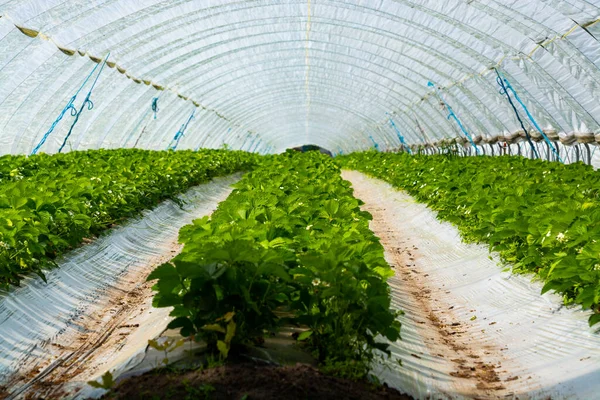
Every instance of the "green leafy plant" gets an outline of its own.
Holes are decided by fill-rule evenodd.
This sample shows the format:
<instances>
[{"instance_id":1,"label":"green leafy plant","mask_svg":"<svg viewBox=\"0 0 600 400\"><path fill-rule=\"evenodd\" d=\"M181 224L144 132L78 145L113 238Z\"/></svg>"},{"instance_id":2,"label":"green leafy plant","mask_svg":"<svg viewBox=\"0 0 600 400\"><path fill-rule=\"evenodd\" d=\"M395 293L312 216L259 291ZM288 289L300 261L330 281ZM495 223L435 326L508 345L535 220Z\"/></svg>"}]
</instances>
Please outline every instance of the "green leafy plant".
<instances>
[{"instance_id":1,"label":"green leafy plant","mask_svg":"<svg viewBox=\"0 0 600 400\"><path fill-rule=\"evenodd\" d=\"M250 343L260 343L264 335L275 332L282 324L295 323L309 328L298 338L323 362L354 360L364 366L371 360L376 349L387 351L387 345L374 340L380 334L393 341L399 338L400 325L396 318L398 313L390 309L389 288L386 281L393 273L384 259L382 246L368 227L369 214L360 210L360 201L354 198L349 183L341 179L339 169L330 158L315 152L302 154L292 152L282 155L266 157L255 169L236 184L233 192L210 217L201 218L180 230L180 242L184 243L183 251L171 261L160 266L149 275L148 280L156 280L154 306L174 308L170 314L176 318L167 327L180 329L182 335L205 340L212 351L227 355L234 347ZM235 319L234 333L228 335L229 329L227 315Z\"/></svg>"},{"instance_id":2,"label":"green leafy plant","mask_svg":"<svg viewBox=\"0 0 600 400\"><path fill-rule=\"evenodd\" d=\"M218 336L216 344L222 359L226 359L229 353L232 341L235 335L236 328L236 324L233 318L234 318L235 312L228 312L225 316L216 319L214 324L209 324L202 327L204 331L214 332Z\"/></svg>"},{"instance_id":3,"label":"green leafy plant","mask_svg":"<svg viewBox=\"0 0 600 400\"><path fill-rule=\"evenodd\" d=\"M148 346L155 349L159 351L164 351L164 357L161 361L162 364L167 365L169 364L168 354L181 346L185 343L185 339L180 339L178 340L173 338L169 338L161 342L160 344L158 340L148 340Z\"/></svg>"},{"instance_id":4,"label":"green leafy plant","mask_svg":"<svg viewBox=\"0 0 600 400\"><path fill-rule=\"evenodd\" d=\"M518 273L532 273L545 283L542 292L552 290L562 294L565 304L578 304L594 312L589 320L590 326L600 322L600 173L581 163L567 165L517 157L491 157L415 156L366 152L337 158L340 165L365 172L405 190L437 212L438 218L455 223L465 240L485 243Z\"/></svg>"},{"instance_id":5,"label":"green leafy plant","mask_svg":"<svg viewBox=\"0 0 600 400\"><path fill-rule=\"evenodd\" d=\"M155 206L159 201L170 198L190 187L209 180L213 177L251 168L259 157L253 154L234 151L215 150L160 152L129 149L114 150L99 150L51 155L42 154L29 157L19 156L0 156L0 288L8 289L10 285L18 285L24 275L34 273L44 278L43 270L55 267L55 258L106 229L144 210Z\"/></svg>"},{"instance_id":6,"label":"green leafy plant","mask_svg":"<svg viewBox=\"0 0 600 400\"><path fill-rule=\"evenodd\" d=\"M87 384L95 388L99 388L107 390L109 390L114 387L115 383L112 373L108 370L106 373L102 375L101 380L101 382L93 381L88 381Z\"/></svg>"}]
</instances>

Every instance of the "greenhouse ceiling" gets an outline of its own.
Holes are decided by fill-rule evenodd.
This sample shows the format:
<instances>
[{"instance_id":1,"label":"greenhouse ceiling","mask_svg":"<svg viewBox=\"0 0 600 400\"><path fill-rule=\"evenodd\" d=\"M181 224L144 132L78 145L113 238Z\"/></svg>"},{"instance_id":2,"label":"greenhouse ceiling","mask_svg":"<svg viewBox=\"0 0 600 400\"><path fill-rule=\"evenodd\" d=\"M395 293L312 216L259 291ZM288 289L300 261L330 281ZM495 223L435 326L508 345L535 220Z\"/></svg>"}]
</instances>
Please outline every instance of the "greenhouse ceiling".
<instances>
[{"instance_id":1,"label":"greenhouse ceiling","mask_svg":"<svg viewBox=\"0 0 600 400\"><path fill-rule=\"evenodd\" d=\"M169 0L0 0L0 154L67 151L100 148L137 147L150 149L220 147L275 153L296 145L315 144L339 153L375 147L382 149L397 148L404 139L409 145L465 135L486 137L511 134L522 127L497 80L500 75L518 95L525 109L544 131L589 136L600 132L600 2L576 0L346 0L258 1Z\"/></svg>"}]
</instances>

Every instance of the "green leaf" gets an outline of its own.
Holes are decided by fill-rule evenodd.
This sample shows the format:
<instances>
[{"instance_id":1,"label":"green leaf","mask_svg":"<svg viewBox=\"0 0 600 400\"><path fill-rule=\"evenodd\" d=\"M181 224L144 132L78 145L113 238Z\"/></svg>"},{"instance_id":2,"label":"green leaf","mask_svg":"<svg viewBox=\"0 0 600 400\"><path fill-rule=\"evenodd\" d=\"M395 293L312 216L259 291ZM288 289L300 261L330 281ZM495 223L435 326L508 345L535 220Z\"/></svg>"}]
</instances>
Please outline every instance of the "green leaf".
<instances>
[{"instance_id":1,"label":"green leaf","mask_svg":"<svg viewBox=\"0 0 600 400\"><path fill-rule=\"evenodd\" d=\"M146 280L147 281L158 279L179 279L179 275L177 271L173 265L169 263L166 263L159 266L150 273Z\"/></svg>"},{"instance_id":2,"label":"green leaf","mask_svg":"<svg viewBox=\"0 0 600 400\"><path fill-rule=\"evenodd\" d=\"M220 353L223 357L223 358L227 358L229 350L229 346L224 342L220 340L218 340L217 343L217 347Z\"/></svg>"},{"instance_id":3,"label":"green leaf","mask_svg":"<svg viewBox=\"0 0 600 400\"><path fill-rule=\"evenodd\" d=\"M225 334L227 333L226 329L221 326L217 324L207 324L209 325L204 325L202 328L203 330L219 332Z\"/></svg>"},{"instance_id":4,"label":"green leaf","mask_svg":"<svg viewBox=\"0 0 600 400\"><path fill-rule=\"evenodd\" d=\"M194 326L191 320L187 317L178 317L173 320L167 325L167 329L172 329L181 328L180 332L183 337L188 337L196 333Z\"/></svg>"},{"instance_id":5,"label":"green leaf","mask_svg":"<svg viewBox=\"0 0 600 400\"><path fill-rule=\"evenodd\" d=\"M101 380L102 378L102 383L99 383L95 381L88 381L87 384L95 388L99 388L107 390L111 389L115 384L115 382L112 375L110 371L107 371L106 373L102 375Z\"/></svg>"},{"instance_id":6,"label":"green leaf","mask_svg":"<svg viewBox=\"0 0 600 400\"><path fill-rule=\"evenodd\" d=\"M309 338L313 333L313 331L308 330L310 331L305 331L299 334L297 341L303 341Z\"/></svg>"},{"instance_id":7,"label":"green leaf","mask_svg":"<svg viewBox=\"0 0 600 400\"><path fill-rule=\"evenodd\" d=\"M589 319L589 326L591 327L598 323L600 323L600 313L594 313Z\"/></svg>"}]
</instances>

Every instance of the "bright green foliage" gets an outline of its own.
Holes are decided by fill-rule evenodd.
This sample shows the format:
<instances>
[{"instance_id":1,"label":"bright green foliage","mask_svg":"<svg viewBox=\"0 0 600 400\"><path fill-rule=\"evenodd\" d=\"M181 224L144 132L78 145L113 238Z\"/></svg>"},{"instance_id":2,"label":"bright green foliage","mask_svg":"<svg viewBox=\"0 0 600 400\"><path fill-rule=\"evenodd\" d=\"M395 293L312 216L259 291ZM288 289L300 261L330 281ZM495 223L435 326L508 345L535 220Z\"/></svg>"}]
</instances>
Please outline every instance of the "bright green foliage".
<instances>
[{"instance_id":1,"label":"bright green foliage","mask_svg":"<svg viewBox=\"0 0 600 400\"><path fill-rule=\"evenodd\" d=\"M565 303L576 303L595 311L590 320L590 325L600 321L600 173L581 163L566 165L517 157L481 157L415 156L366 152L343 157L338 160L346 168L357 169L387 181L403 189L438 212L438 216L457 225L466 240L488 243L491 250L498 251L504 261L513 265L513 271L521 273L535 273L545 284L542 292L553 290L563 294Z\"/></svg>"},{"instance_id":2,"label":"bright green foliage","mask_svg":"<svg viewBox=\"0 0 600 400\"><path fill-rule=\"evenodd\" d=\"M385 280L394 273L383 258L383 248L368 227L369 214L360 210L360 201L354 198L349 183L341 179L338 168L331 159L316 152L305 153L290 153L265 159L260 166L236 184L236 189L212 216L196 220L180 230L180 241L185 244L183 251L169 263L159 266L147 279L158 279L154 304L158 307L174 306L170 328L180 328L183 336L195 335L215 347L225 331L214 328L228 313L235 312L236 331L231 345L256 341L286 323L298 323L308 327L310 333L303 333L300 339L314 350L321 361L371 360L374 348L386 350L388 346L375 342L375 336L381 334L393 341L398 339L400 325L390 307L389 288Z\"/></svg>"},{"instance_id":3,"label":"bright green foliage","mask_svg":"<svg viewBox=\"0 0 600 400\"><path fill-rule=\"evenodd\" d=\"M206 181L213 177L252 167L257 156L246 153L217 150L158 152L128 149L130 150L100 150L52 155L18 156L5 156L0 158L0 287L7 289L11 283L18 285L24 274L35 273L43 277L42 270L54 266L54 259L66 250L80 244L84 238L97 234L108 227L192 186Z\"/></svg>"},{"instance_id":4,"label":"bright green foliage","mask_svg":"<svg viewBox=\"0 0 600 400\"><path fill-rule=\"evenodd\" d=\"M88 381L87 384L95 388L99 388L103 389L108 390L114 387L115 383L112 373L108 371L104 374L103 374L101 378L102 382L100 383L96 381Z\"/></svg>"}]
</instances>

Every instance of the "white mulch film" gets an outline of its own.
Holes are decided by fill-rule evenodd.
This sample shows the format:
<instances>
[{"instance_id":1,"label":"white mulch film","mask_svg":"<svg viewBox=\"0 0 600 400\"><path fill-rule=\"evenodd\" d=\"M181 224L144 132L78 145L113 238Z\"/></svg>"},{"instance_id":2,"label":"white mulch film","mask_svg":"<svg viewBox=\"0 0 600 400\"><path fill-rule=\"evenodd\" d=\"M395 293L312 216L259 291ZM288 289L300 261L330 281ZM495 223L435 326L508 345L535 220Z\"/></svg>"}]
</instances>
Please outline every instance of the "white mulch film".
<instances>
[{"instance_id":1,"label":"white mulch film","mask_svg":"<svg viewBox=\"0 0 600 400\"><path fill-rule=\"evenodd\" d=\"M595 399L600 389L600 333L587 325L588 312L562 306L561 298L554 294L540 295L541 283L504 271L484 246L462 243L455 227L435 219L435 213L409 196L384 182L354 171L344 171L343 176L352 182L356 196L366 202L363 207L375 216L370 228L382 239L388 261L395 267L396 275L391 280L394 307L404 310L402 340L392 344L392 358L374 368L381 380L419 399L517 398L522 399ZM48 367L48 358L57 353L52 347L52 342L80 337L87 329L79 319L106 305L107 299L137 278L140 285L152 265L173 255L178 229L196 218L210 213L231 191L230 184L240 178L236 174L195 188L183 195L187 202L183 210L170 200L90 244L75 250L61 261L61 267L48 273L48 285L33 277L20 287L3 296L0 306L0 385L14 382L15 373L30 371L36 363ZM147 296L127 321L132 325L139 324L141 329L132 329L125 342L111 343L87 356L93 371L63 383L63 388L74 398L98 397L104 392L85 385L85 380L97 378L109 368L117 375L135 367L143 358L147 340L158 336L168 322L168 309L150 309L151 296ZM9 387L14 399L27 393L39 393L30 379ZM488 367L497 379L490 381L481 378L482 365Z\"/></svg>"},{"instance_id":2,"label":"white mulch film","mask_svg":"<svg viewBox=\"0 0 600 400\"><path fill-rule=\"evenodd\" d=\"M14 373L28 371L38 363L46 365L57 351L52 342L58 337L61 345L71 347L82 334L91 333L82 324L86 317L100 308L110 306L107 302L112 296L144 282L147 275L159 262L168 260L174 253L179 229L193 220L211 213L220 201L224 200L233 189L229 186L241 178L239 174L217 178L210 182L193 188L179 197L187 203L182 208L169 199L152 210L144 212L142 216L112 230L92 243L76 249L59 261L59 268L46 272L47 284L37 277L26 279L20 287L0 297L0 385L6 385L15 398L23 396L29 388L30 379L13 384ZM146 348L147 340L158 336L168 323L168 308L138 314L131 324L138 323L144 328L136 331L127 340L116 347L119 354L104 354L99 362L103 367L96 372L97 376L109 369L120 371L131 365ZM86 387L84 382L72 382L71 387ZM89 386L79 395L94 393ZM145 300L145 307L149 309L150 298Z\"/></svg>"},{"instance_id":3,"label":"white mulch film","mask_svg":"<svg viewBox=\"0 0 600 400\"><path fill-rule=\"evenodd\" d=\"M380 368L379 376L390 385L404 390L416 398L449 399L475 398L566 399L600 399L600 329L587 326L590 313L575 307L565 307L559 294L540 294L542 282L532 282L530 276L515 275L503 270L495 253L491 258L487 247L463 243L456 228L448 223L438 221L434 212L405 193L382 181L354 171L344 171L343 176L352 182L356 196L366 202L364 207L374 214L374 224L379 219L402 239L395 244L401 249L409 247L413 260L408 260L409 268L415 271L420 280L430 291L431 311L448 325L443 329L449 330L453 321L461 324L462 338L457 339L459 344L467 346L481 361L496 364L502 390L478 390L475 382L449 375L458 366L441 347L429 325L422 323L427 317L400 273L390 280L394 305L407 313L402 318L402 340L392 345L394 358L387 363L389 368ZM386 249L386 258L394 265L389 245ZM384 233L372 228L385 245ZM403 361L402 368L395 362L398 357Z\"/></svg>"}]
</instances>

